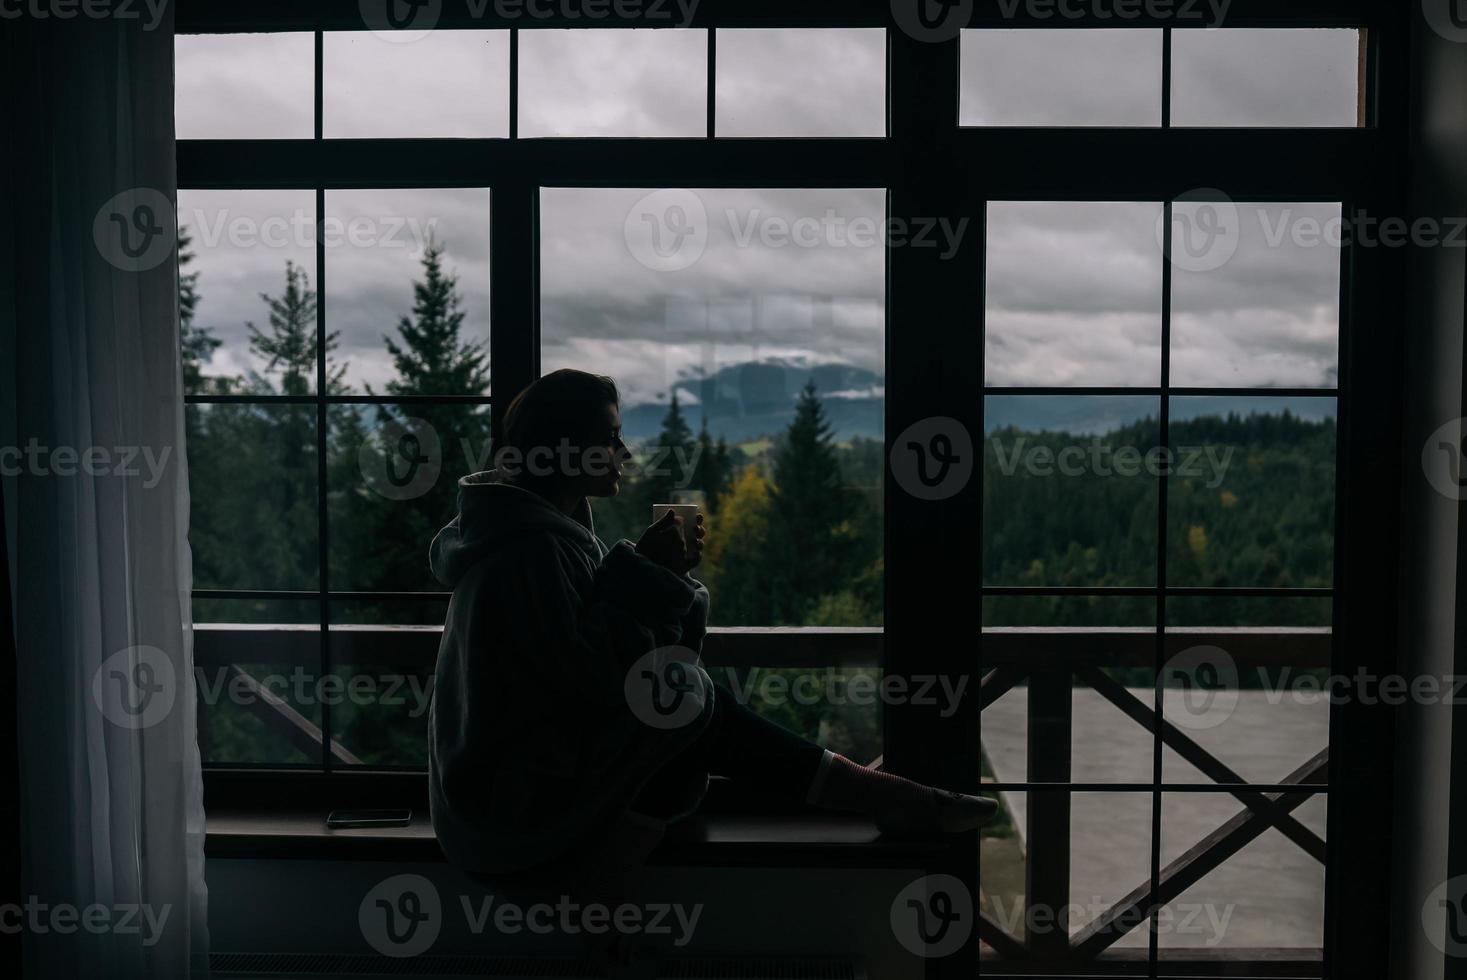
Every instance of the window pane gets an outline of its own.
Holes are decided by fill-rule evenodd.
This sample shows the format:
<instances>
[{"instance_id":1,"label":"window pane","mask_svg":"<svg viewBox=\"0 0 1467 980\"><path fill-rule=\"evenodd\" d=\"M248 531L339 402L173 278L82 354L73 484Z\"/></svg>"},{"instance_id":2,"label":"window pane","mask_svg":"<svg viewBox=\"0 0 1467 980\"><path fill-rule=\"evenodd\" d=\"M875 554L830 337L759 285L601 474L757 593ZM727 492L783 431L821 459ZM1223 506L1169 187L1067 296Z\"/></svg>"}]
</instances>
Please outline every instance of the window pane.
<instances>
[{"instance_id":1,"label":"window pane","mask_svg":"<svg viewBox=\"0 0 1467 980\"><path fill-rule=\"evenodd\" d=\"M519 36L519 135L523 137L663 137L707 135L707 36L704 30L582 29L522 31Z\"/></svg>"},{"instance_id":2,"label":"window pane","mask_svg":"<svg viewBox=\"0 0 1467 980\"><path fill-rule=\"evenodd\" d=\"M983 600L983 623L985 628L1031 627L1035 626L1056 627L1141 628L1154 629L1156 602L1152 596L1099 597L1085 596L988 595Z\"/></svg>"},{"instance_id":3,"label":"window pane","mask_svg":"<svg viewBox=\"0 0 1467 980\"><path fill-rule=\"evenodd\" d=\"M960 45L961 69L959 123L965 126L1080 126L1155 127L1162 123L1162 30L1117 29L1036 29L1032 30L963 30Z\"/></svg>"},{"instance_id":4,"label":"window pane","mask_svg":"<svg viewBox=\"0 0 1467 980\"><path fill-rule=\"evenodd\" d=\"M326 329L334 342L335 384L343 390L384 394L484 395L489 392L489 190L480 188L337 190L326 191Z\"/></svg>"},{"instance_id":5,"label":"window pane","mask_svg":"<svg viewBox=\"0 0 1467 980\"><path fill-rule=\"evenodd\" d=\"M1220 30L1177 30L1173 32L1172 124L1177 126L1354 127L1360 124L1361 32L1351 29L1224 29Z\"/></svg>"},{"instance_id":6,"label":"window pane","mask_svg":"<svg viewBox=\"0 0 1467 980\"><path fill-rule=\"evenodd\" d=\"M1046 396L1006 395L985 398L983 583L1008 586L1151 586L1156 580L1157 475L1154 459L1159 440L1159 402L1152 396Z\"/></svg>"},{"instance_id":7,"label":"window pane","mask_svg":"<svg viewBox=\"0 0 1467 980\"><path fill-rule=\"evenodd\" d=\"M331 686L332 740L339 766L351 767L427 769L429 744L428 713L432 693L433 667L431 661L425 667L413 670L394 664L358 664L333 669Z\"/></svg>"},{"instance_id":8,"label":"window pane","mask_svg":"<svg viewBox=\"0 0 1467 980\"><path fill-rule=\"evenodd\" d=\"M1338 382L1342 209L1339 204L1299 203L1280 204L1180 201L1174 205L1170 232L1173 269L1171 381L1176 386L1243 387L1335 387Z\"/></svg>"},{"instance_id":9,"label":"window pane","mask_svg":"<svg viewBox=\"0 0 1467 980\"><path fill-rule=\"evenodd\" d=\"M640 453L638 473L625 478L620 496L597 502L597 525L604 539L638 535L650 519L650 505L674 494L703 493L709 514L710 546L700 573L713 593L713 620L720 625L878 625L882 608L881 486L884 464L885 254L876 236L829 241L839 221L842 235L857 221L876 229L886 214L883 190L665 190L556 188L541 194L542 370L576 367L614 375L621 389L624 434Z\"/></svg>"},{"instance_id":10,"label":"window pane","mask_svg":"<svg viewBox=\"0 0 1467 980\"><path fill-rule=\"evenodd\" d=\"M876 761L883 754L883 731L881 691L882 671L876 667L782 668L710 668L714 681L724 685L740 700L759 715L834 752L866 765Z\"/></svg>"},{"instance_id":11,"label":"window pane","mask_svg":"<svg viewBox=\"0 0 1467 980\"><path fill-rule=\"evenodd\" d=\"M320 654L319 635L320 606L316 600L226 599L194 599L194 620L199 625L194 640L200 752L204 765L272 765L320 767L320 703L310 682L319 675ZM293 624L303 627L281 634L272 626L272 637L289 636L284 645L272 644L268 652L262 652L264 634L250 632L251 624ZM232 624L213 628L209 623Z\"/></svg>"},{"instance_id":12,"label":"window pane","mask_svg":"<svg viewBox=\"0 0 1467 980\"><path fill-rule=\"evenodd\" d=\"M319 625L321 612L319 603L315 598L303 599L244 599L228 597L224 598L193 598L191 605L194 624L201 626L212 624L235 625L309 624ZM208 639L196 640L196 649L211 643ZM207 634L207 630L200 630L201 635ZM199 657L201 663L207 658Z\"/></svg>"},{"instance_id":13,"label":"window pane","mask_svg":"<svg viewBox=\"0 0 1467 980\"><path fill-rule=\"evenodd\" d=\"M267 405L188 405L185 413L191 499L190 537L195 587L204 589L305 590L317 588L319 567L317 497L316 410L309 404Z\"/></svg>"},{"instance_id":14,"label":"window pane","mask_svg":"<svg viewBox=\"0 0 1467 980\"><path fill-rule=\"evenodd\" d=\"M1160 376L1162 255L1155 237L1163 206L1150 202L993 202L988 205L985 357L986 383L993 386L1063 385L1158 385Z\"/></svg>"},{"instance_id":15,"label":"window pane","mask_svg":"<svg viewBox=\"0 0 1467 980\"><path fill-rule=\"evenodd\" d=\"M1171 442L1175 455L1168 496L1168 580L1173 586L1324 587L1332 586L1336 426L1336 404L1333 398L1188 397L1171 399Z\"/></svg>"},{"instance_id":16,"label":"window pane","mask_svg":"<svg viewBox=\"0 0 1467 980\"><path fill-rule=\"evenodd\" d=\"M313 192L297 190L180 190L178 198L180 235L180 306L186 391L193 394L245 393L305 395L316 390L315 198Z\"/></svg>"},{"instance_id":17,"label":"window pane","mask_svg":"<svg viewBox=\"0 0 1467 980\"><path fill-rule=\"evenodd\" d=\"M439 627L445 622L447 599L379 600L338 599L331 602L332 641L331 718L333 742L339 765L394 768L425 769L427 765L428 721ZM376 624L393 625L391 642L383 643ZM333 534L338 526L337 513L333 513ZM401 553L393 560L402 565Z\"/></svg>"},{"instance_id":18,"label":"window pane","mask_svg":"<svg viewBox=\"0 0 1467 980\"><path fill-rule=\"evenodd\" d=\"M886 33L880 29L727 29L717 31L716 94L716 135L738 137L884 136L886 132Z\"/></svg>"},{"instance_id":19,"label":"window pane","mask_svg":"<svg viewBox=\"0 0 1467 980\"><path fill-rule=\"evenodd\" d=\"M1121 711L1105 694L1116 693L1107 686L1104 694L1079 676L1070 677L1069 667L1051 667L1049 674L1065 673L1065 689L1069 692L1071 737L1069 747L1070 781L1090 783L1150 783L1153 773L1153 738L1150 732ZM980 731L987 773L999 782L1054 781L1055 775L1031 768L1032 733L1030 729L1030 679L1025 679L984 708L980 714ZM1139 655L1112 656L1098 649L1089 665L1101 669L1102 674L1150 709L1155 700L1155 673L1153 649ZM1044 670L1045 639L1041 635L1031 634L1033 655L1024 657L1025 666L1031 673ZM1153 636L1144 636L1141 643L1154 648Z\"/></svg>"},{"instance_id":20,"label":"window pane","mask_svg":"<svg viewBox=\"0 0 1467 980\"><path fill-rule=\"evenodd\" d=\"M1166 609L1169 629L1259 627L1303 627L1328 629L1332 623L1333 601L1329 598L1198 596L1174 596L1169 597Z\"/></svg>"},{"instance_id":21,"label":"window pane","mask_svg":"<svg viewBox=\"0 0 1467 980\"><path fill-rule=\"evenodd\" d=\"M1279 950L1301 959L1322 947L1325 898L1325 865L1274 828L1269 828L1160 910L1158 942L1163 954L1228 964L1227 950ZM1228 793L1164 793L1162 800L1161 860L1164 869L1246 808ZM1291 815L1319 838L1326 841L1328 797L1316 793L1291 810ZM1214 975L1245 976L1258 973L1256 964L1242 960Z\"/></svg>"},{"instance_id":22,"label":"window pane","mask_svg":"<svg viewBox=\"0 0 1467 980\"><path fill-rule=\"evenodd\" d=\"M1000 814L981 830L978 903L980 910L1010 935L1040 948L1064 942L1054 934L1062 929L1072 938L1130 891L1149 882L1152 798L1146 793L1102 793L1038 790L999 794ZM1052 902L1035 894L1037 883L1030 881L1029 856L1063 850L1070 854L1069 878ZM1026 958L1024 974L1075 976L1086 969L1084 959ZM1145 919L1130 918L1135 926L1114 945L1145 950L1149 939ZM984 972L1005 972L997 964L1012 964L986 943L979 948ZM1033 839L1032 831L1056 827L1068 830L1068 840ZM1044 821L1041 812L1057 805L1068 810L1068 821ZM1032 812L1038 817L1033 828L1027 825Z\"/></svg>"},{"instance_id":23,"label":"window pane","mask_svg":"<svg viewBox=\"0 0 1467 980\"><path fill-rule=\"evenodd\" d=\"M453 31L431 31L408 43L396 42L375 32L326 32L323 44L323 133L326 138L443 137L485 138L509 136L509 31Z\"/></svg>"},{"instance_id":24,"label":"window pane","mask_svg":"<svg viewBox=\"0 0 1467 980\"><path fill-rule=\"evenodd\" d=\"M1162 671L1165 716L1175 727L1247 782L1280 782L1327 747L1331 696L1328 649L1303 639L1274 644L1264 653L1256 633L1201 637L1182 635L1168 638L1173 651ZM1164 752L1163 781L1173 783L1209 784L1210 776L1169 747Z\"/></svg>"},{"instance_id":25,"label":"window pane","mask_svg":"<svg viewBox=\"0 0 1467 980\"><path fill-rule=\"evenodd\" d=\"M457 480L468 473L490 468L490 424L488 406L465 404L418 404L410 405L335 405L330 407L329 511L332 589L365 592L445 591L428 568L428 543L457 513ZM351 608L357 615L366 616L376 607L355 603Z\"/></svg>"},{"instance_id":26,"label":"window pane","mask_svg":"<svg viewBox=\"0 0 1467 980\"><path fill-rule=\"evenodd\" d=\"M321 710L313 681L319 676L318 654L307 663L256 663L230 664L195 670L201 719L198 739L203 765L244 765L319 768L321 764L320 736ZM311 642L314 646L319 633L311 633Z\"/></svg>"},{"instance_id":27,"label":"window pane","mask_svg":"<svg viewBox=\"0 0 1467 980\"><path fill-rule=\"evenodd\" d=\"M311 33L262 33L258 34L180 35L175 40L175 118L177 139L310 139L314 134L314 41Z\"/></svg>"}]
</instances>

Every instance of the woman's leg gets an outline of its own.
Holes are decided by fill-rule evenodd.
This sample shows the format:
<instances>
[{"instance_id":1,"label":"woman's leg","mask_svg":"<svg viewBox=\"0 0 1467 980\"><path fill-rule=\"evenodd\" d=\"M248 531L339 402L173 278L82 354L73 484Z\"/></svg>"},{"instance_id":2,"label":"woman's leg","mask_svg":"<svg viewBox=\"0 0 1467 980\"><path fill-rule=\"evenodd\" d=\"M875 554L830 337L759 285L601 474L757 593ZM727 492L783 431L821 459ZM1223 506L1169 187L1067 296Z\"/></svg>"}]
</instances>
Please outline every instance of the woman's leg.
<instances>
[{"instance_id":1,"label":"woman's leg","mask_svg":"<svg viewBox=\"0 0 1467 980\"><path fill-rule=\"evenodd\" d=\"M804 801L826 753L818 746L765 719L741 703L725 686L714 684L711 714L697 740L654 775L642 790L632 808L638 812L665 819L676 818L701 797L709 774L727 777L746 784L757 785L769 793L794 802Z\"/></svg>"},{"instance_id":2,"label":"woman's leg","mask_svg":"<svg viewBox=\"0 0 1467 980\"><path fill-rule=\"evenodd\" d=\"M648 784L634 809L656 815L669 787L675 787L691 773L711 773L761 788L789 800L807 802L819 807L868 814L885 830L955 832L977 828L996 810L996 804L980 798L942 791L864 766L830 752L758 715L723 686L714 684L713 714L703 733L687 752L673 761Z\"/></svg>"}]
</instances>

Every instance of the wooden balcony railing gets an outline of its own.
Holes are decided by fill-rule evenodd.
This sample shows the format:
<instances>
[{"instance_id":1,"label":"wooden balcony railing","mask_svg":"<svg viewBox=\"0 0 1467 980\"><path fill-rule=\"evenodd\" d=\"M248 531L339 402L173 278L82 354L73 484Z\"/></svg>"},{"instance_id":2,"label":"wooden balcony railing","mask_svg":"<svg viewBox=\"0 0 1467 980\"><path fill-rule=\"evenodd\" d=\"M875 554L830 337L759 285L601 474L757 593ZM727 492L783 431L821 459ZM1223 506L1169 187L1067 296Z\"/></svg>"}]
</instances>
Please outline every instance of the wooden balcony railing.
<instances>
[{"instance_id":1,"label":"wooden balcony railing","mask_svg":"<svg viewBox=\"0 0 1467 980\"><path fill-rule=\"evenodd\" d=\"M1081 964L1102 973L1134 966L1145 950L1112 948L1152 910L1167 905L1271 828L1322 864L1326 859L1325 842L1296 818L1293 811L1321 790L1328 763L1327 747L1272 786L1254 788L1235 770L1106 672L1114 668L1154 666L1157 637L1152 629L989 628L974 652L980 711L1017 688L1024 688L1028 707L1025 837L1025 903L1058 910L1070 904L1072 785L1077 783L1071 764L1074 695L1077 685L1092 690L1153 737L1159 724L1161 743L1235 799L1241 809L1177 858L1144 879L1076 933L1055 929L1018 937L984 911L977 924L986 962L1018 974ZM725 628L710 631L703 656L709 667L814 669L881 666L883 637L881 629ZM314 625L200 625L195 627L195 665L205 671L229 671L247 686L253 681L238 665L261 664L314 671L321 667L319 628ZM1167 654L1202 645L1223 647L1240 669L1263 668L1326 669L1331 664L1331 631L1323 628L1210 628L1169 630L1164 638ZM430 674L442 629L434 626L344 626L330 629L331 669L356 666ZM1201 975L1229 972L1240 961L1266 961L1276 976L1307 976L1318 971L1317 950L1205 950L1182 959ZM263 690L248 705L268 726L313 758L321 756L321 729L281 699ZM362 763L333 739L333 758L346 766Z\"/></svg>"}]
</instances>

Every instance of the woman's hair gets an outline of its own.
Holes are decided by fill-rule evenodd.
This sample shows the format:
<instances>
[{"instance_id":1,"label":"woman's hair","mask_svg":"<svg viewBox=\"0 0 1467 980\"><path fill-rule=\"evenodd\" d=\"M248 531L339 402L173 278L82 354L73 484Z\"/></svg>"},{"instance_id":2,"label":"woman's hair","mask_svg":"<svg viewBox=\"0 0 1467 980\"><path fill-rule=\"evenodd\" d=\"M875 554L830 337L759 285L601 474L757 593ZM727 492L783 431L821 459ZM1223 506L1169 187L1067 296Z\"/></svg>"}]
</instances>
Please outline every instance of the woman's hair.
<instances>
[{"instance_id":1,"label":"woman's hair","mask_svg":"<svg viewBox=\"0 0 1467 980\"><path fill-rule=\"evenodd\" d=\"M500 438L496 447L497 464L513 471L535 450L554 452L566 444L579 452L605 441L605 433L598 431L605 421L602 411L606 406L619 404L619 393L613 378L571 369L562 369L540 377L512 400L503 417Z\"/></svg>"}]
</instances>

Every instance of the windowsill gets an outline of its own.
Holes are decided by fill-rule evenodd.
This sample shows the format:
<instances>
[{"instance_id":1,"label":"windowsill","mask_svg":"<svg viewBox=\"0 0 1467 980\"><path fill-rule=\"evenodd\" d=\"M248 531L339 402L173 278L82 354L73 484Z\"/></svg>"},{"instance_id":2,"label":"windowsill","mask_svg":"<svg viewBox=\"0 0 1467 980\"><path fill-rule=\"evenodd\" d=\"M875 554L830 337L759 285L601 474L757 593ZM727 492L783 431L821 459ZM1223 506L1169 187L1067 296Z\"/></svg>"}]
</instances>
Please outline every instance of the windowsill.
<instances>
[{"instance_id":1,"label":"windowsill","mask_svg":"<svg viewBox=\"0 0 1467 980\"><path fill-rule=\"evenodd\" d=\"M924 866L947 849L953 838L894 839L882 836L869 821L838 815L806 813L789 815L723 814L699 815L674 825L651 859L651 864L669 866ZM325 812L318 810L273 811L211 810L207 823L206 856L216 859L289 859L428 862L445 861L426 812L415 812L411 825L399 828L327 829Z\"/></svg>"}]
</instances>

